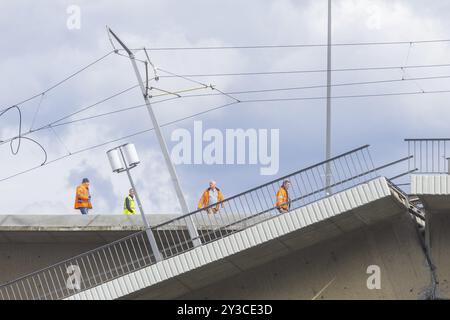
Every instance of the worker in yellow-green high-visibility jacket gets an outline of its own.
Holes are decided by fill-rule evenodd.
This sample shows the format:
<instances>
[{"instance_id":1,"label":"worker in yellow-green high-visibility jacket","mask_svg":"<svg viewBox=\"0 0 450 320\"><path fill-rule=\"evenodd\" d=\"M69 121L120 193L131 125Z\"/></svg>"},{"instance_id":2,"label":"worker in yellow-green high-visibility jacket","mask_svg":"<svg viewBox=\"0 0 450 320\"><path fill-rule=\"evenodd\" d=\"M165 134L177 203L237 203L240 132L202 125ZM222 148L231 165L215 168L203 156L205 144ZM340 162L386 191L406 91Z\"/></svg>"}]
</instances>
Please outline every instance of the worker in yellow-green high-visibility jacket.
<instances>
[{"instance_id":1,"label":"worker in yellow-green high-visibility jacket","mask_svg":"<svg viewBox=\"0 0 450 320\"><path fill-rule=\"evenodd\" d=\"M132 215L136 214L135 200L134 199L135 193L133 189L130 189L129 191L129 195L125 198L124 205L123 213L126 215Z\"/></svg>"}]
</instances>

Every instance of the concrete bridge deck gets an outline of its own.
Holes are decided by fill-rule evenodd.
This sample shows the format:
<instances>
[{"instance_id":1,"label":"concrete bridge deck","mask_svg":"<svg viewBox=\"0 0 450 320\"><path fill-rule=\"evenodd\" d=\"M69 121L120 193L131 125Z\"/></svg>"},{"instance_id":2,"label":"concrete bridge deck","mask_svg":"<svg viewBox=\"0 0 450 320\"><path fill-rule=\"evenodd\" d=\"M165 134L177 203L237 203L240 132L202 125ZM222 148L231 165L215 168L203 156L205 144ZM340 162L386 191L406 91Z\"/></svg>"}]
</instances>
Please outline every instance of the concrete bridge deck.
<instances>
[{"instance_id":1,"label":"concrete bridge deck","mask_svg":"<svg viewBox=\"0 0 450 320\"><path fill-rule=\"evenodd\" d=\"M317 294L328 299L351 298L404 298L416 299L424 296L430 283L430 277L416 232L415 226L404 205L390 187L385 177L374 180L265 221L207 244L75 294L67 299L131 299L216 298L277 298L308 299ZM370 290L367 286L367 268L371 265L379 266L383 278L380 290ZM324 295L321 291L333 279L335 287ZM270 281L272 290L264 290L264 284ZM301 273L300 281L292 279ZM279 274L279 279L274 279L274 274ZM305 263L309 272L305 272ZM282 273L283 269L291 272ZM382 227L383 223L389 227Z\"/></svg>"}]
</instances>

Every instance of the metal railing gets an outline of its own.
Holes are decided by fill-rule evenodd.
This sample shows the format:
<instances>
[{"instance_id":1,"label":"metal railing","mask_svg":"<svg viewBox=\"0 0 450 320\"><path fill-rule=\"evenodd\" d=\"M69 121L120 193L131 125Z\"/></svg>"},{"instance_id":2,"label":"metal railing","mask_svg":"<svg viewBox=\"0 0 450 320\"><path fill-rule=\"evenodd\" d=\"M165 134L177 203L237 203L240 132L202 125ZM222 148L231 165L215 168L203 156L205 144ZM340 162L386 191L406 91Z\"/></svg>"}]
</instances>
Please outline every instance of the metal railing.
<instances>
[{"instance_id":1,"label":"metal railing","mask_svg":"<svg viewBox=\"0 0 450 320\"><path fill-rule=\"evenodd\" d=\"M13 281L4 285L0 286L0 300L47 300L62 299L76 293L96 286L108 281L140 269L157 262L151 251L145 231L141 231L109 244L61 262Z\"/></svg>"},{"instance_id":2,"label":"metal railing","mask_svg":"<svg viewBox=\"0 0 450 320\"><path fill-rule=\"evenodd\" d=\"M408 145L408 155L413 156L408 163L408 168L410 169L417 168L417 173L448 174L450 168L449 164L450 154L450 138L424 138L422 139L405 139Z\"/></svg>"},{"instance_id":3,"label":"metal railing","mask_svg":"<svg viewBox=\"0 0 450 320\"><path fill-rule=\"evenodd\" d=\"M285 179L290 181L288 206L290 211L327 197L378 177L377 173L368 150L369 145L361 147L306 168L226 199L221 202L176 218L151 228L160 251L164 259L183 253L194 248L195 239L190 238L188 230L188 219L192 219L198 231L198 238L202 245L221 238L282 214L276 204L276 193ZM46 268L0 286L0 299L62 299L153 264L156 262L144 231L142 231ZM331 168L330 184L327 186L326 165ZM217 213L211 213L217 208Z\"/></svg>"},{"instance_id":4,"label":"metal railing","mask_svg":"<svg viewBox=\"0 0 450 320\"><path fill-rule=\"evenodd\" d=\"M377 176L367 145L325 161L314 165L244 192L212 205L166 222L153 228L158 243L170 243L171 245L165 247L162 253L165 258L179 254L194 247L192 241L187 232L173 232L178 229L186 230L187 219L192 219L198 230L200 240L202 244L208 243L278 215L281 213L276 206L276 194L284 180L290 180L291 186L288 191L290 200L287 204L290 211L321 199L329 195L349 188L372 179ZM329 188L326 184L326 165L330 165L332 174ZM216 213L211 213L216 209L220 210Z\"/></svg>"}]
</instances>

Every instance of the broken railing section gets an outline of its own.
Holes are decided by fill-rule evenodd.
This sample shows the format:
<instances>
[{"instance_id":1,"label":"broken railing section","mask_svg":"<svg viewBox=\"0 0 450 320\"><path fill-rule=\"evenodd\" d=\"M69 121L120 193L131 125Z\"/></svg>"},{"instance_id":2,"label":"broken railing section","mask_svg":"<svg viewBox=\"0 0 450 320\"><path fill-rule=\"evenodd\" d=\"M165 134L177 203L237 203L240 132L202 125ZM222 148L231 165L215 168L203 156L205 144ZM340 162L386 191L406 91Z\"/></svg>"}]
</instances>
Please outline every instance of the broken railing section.
<instances>
[{"instance_id":1,"label":"broken railing section","mask_svg":"<svg viewBox=\"0 0 450 320\"><path fill-rule=\"evenodd\" d=\"M390 188L396 193L399 199L405 207L410 214L414 217L416 221L420 226L424 226L425 220L425 214L421 203L419 198L414 196L409 195L401 189L398 185L393 183L391 179L386 179ZM409 174L407 172L399 176ZM404 159L410 159L408 157Z\"/></svg>"},{"instance_id":2,"label":"broken railing section","mask_svg":"<svg viewBox=\"0 0 450 320\"><path fill-rule=\"evenodd\" d=\"M408 168L411 169L417 168L417 173L444 174L448 174L450 169L449 160L450 162L450 138L421 138L417 139L404 139L408 146L408 155L413 156L408 163Z\"/></svg>"},{"instance_id":3,"label":"broken railing section","mask_svg":"<svg viewBox=\"0 0 450 320\"><path fill-rule=\"evenodd\" d=\"M345 190L378 177L377 170L385 167L375 168L368 150L369 145L366 145L325 161L272 181L224 200L224 201L182 216L151 228L160 252L165 259L192 249L195 242L207 243L244 229L281 214L276 207L276 194L284 180L289 180L291 184L289 191L289 210L294 210L338 192ZM154 256L144 231L142 231L104 246L51 266L0 286L0 299L62 299L124 275L156 263ZM191 220L198 230L198 238L191 238L188 227ZM330 186L326 184L326 167L331 168ZM208 213L209 209L215 208L220 207L217 213Z\"/></svg>"}]
</instances>

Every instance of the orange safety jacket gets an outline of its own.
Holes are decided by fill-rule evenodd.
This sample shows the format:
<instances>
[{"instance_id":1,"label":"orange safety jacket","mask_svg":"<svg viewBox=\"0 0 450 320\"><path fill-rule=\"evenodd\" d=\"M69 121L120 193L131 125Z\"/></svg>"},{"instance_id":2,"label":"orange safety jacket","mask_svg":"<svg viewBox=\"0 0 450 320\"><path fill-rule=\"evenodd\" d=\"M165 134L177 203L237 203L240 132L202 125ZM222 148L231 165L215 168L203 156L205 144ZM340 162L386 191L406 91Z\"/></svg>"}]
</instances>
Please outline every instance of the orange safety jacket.
<instances>
[{"instance_id":1,"label":"orange safety jacket","mask_svg":"<svg viewBox=\"0 0 450 320\"><path fill-rule=\"evenodd\" d=\"M82 184L76 187L76 195L74 207L75 209L84 208L92 209L92 205L90 200L89 189L86 185Z\"/></svg>"},{"instance_id":2,"label":"orange safety jacket","mask_svg":"<svg viewBox=\"0 0 450 320\"><path fill-rule=\"evenodd\" d=\"M276 195L277 199L276 203L276 207L281 208L285 210L289 210L290 205L289 200L289 196L287 190L283 187L285 186L281 186L278 191Z\"/></svg>"},{"instance_id":3,"label":"orange safety jacket","mask_svg":"<svg viewBox=\"0 0 450 320\"><path fill-rule=\"evenodd\" d=\"M205 190L198 204L198 209L200 209L209 206L209 192L211 188L209 188ZM220 202L224 200L224 198L222 192L221 193L220 189L216 188L218 192L218 202ZM222 207L223 209L224 205L222 202ZM216 206L219 207L219 204Z\"/></svg>"}]
</instances>

